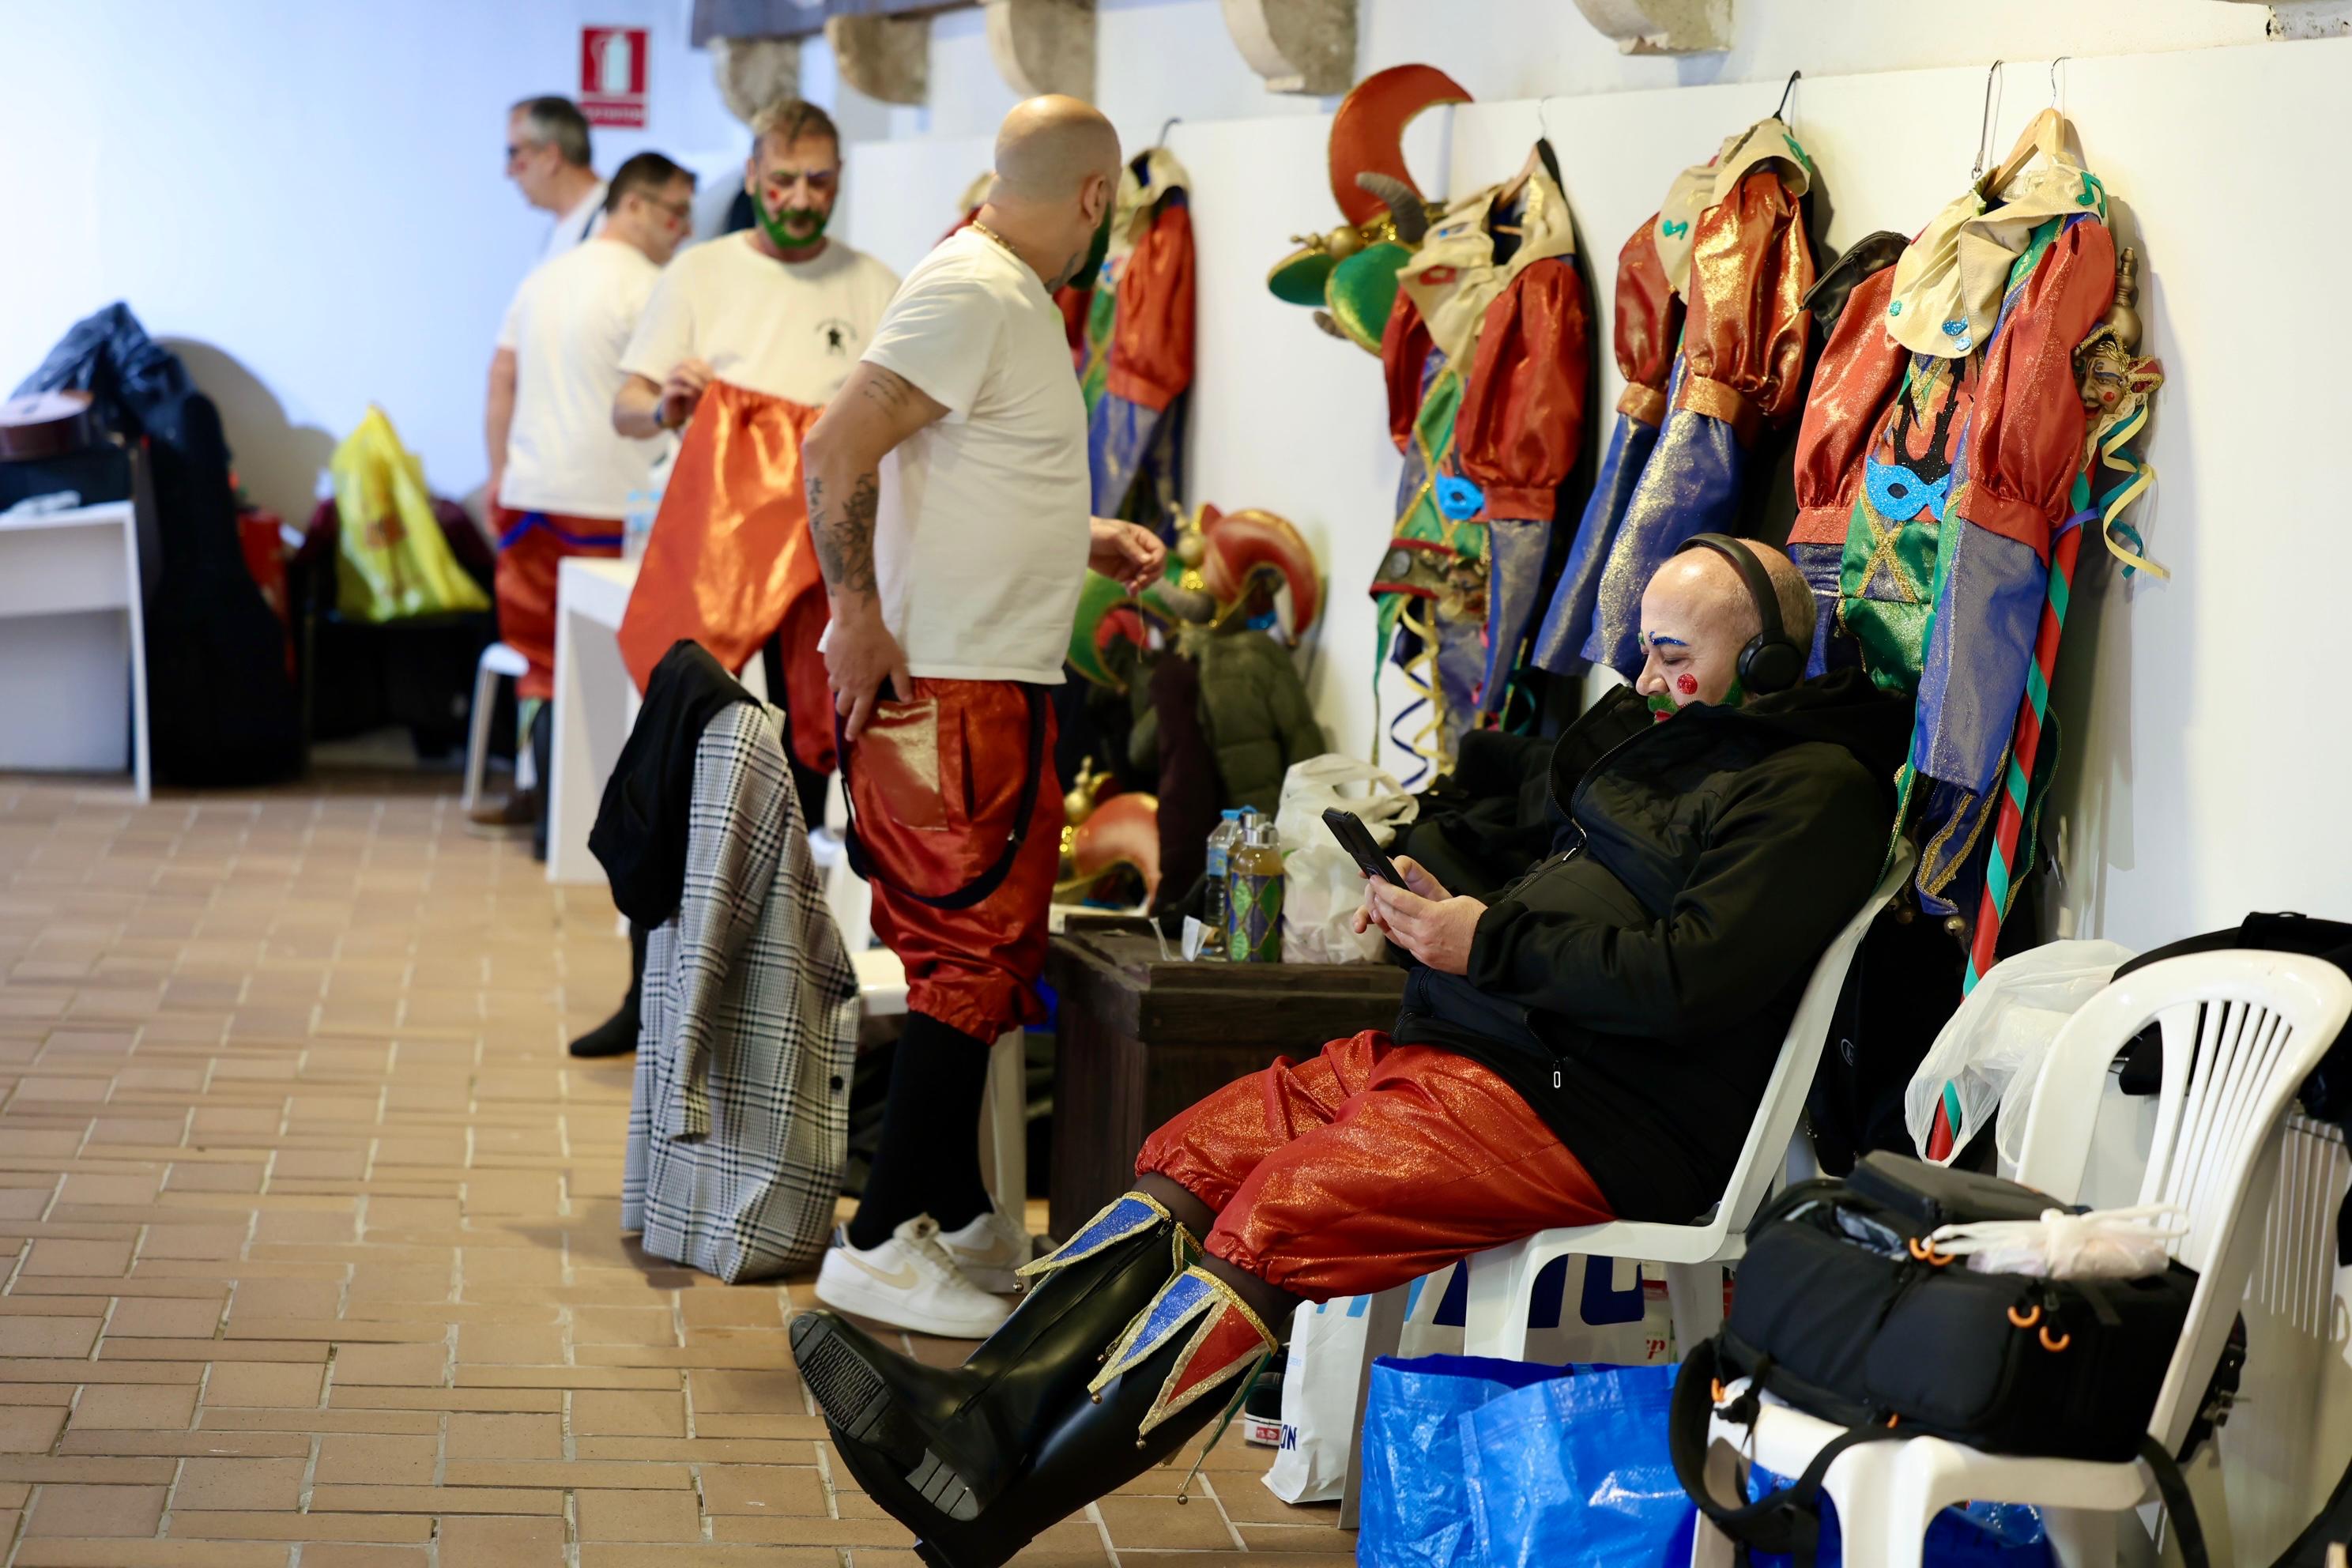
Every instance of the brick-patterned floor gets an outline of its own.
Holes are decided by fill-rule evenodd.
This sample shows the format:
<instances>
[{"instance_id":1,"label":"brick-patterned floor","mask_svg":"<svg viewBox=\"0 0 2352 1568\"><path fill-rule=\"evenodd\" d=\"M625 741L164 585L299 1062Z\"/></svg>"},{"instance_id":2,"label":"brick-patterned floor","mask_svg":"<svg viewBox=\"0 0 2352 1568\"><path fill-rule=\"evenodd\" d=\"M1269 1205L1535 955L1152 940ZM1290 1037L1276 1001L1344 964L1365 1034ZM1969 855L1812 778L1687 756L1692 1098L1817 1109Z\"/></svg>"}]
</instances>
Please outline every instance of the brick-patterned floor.
<instances>
[{"instance_id":1,"label":"brick-patterned floor","mask_svg":"<svg viewBox=\"0 0 2352 1568\"><path fill-rule=\"evenodd\" d=\"M0 1561L16 1568L913 1568L908 1536L851 1486L792 1371L784 1324L807 1283L732 1288L646 1258L615 1228L628 1062L571 1063L562 1042L605 1013L625 984L626 952L603 889L551 889L519 842L469 837L446 784L396 775L344 775L259 795L167 797L139 808L119 789L0 777ZM1161 1470L1041 1538L1024 1563L1193 1564L1257 1554L1298 1568L1353 1561L1330 1509L1287 1509L1259 1484L1265 1457L1227 1439L1191 1507L1172 1500L1178 1470Z\"/></svg>"}]
</instances>

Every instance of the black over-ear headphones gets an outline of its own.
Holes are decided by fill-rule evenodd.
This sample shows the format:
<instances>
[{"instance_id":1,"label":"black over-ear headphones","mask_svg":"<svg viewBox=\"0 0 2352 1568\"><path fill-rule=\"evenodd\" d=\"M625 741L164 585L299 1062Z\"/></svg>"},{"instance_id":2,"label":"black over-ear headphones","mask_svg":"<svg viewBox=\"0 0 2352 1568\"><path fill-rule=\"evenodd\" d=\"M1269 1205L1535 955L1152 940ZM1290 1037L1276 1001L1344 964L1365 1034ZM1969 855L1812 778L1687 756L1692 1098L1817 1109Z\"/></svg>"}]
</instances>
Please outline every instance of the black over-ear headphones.
<instances>
[{"instance_id":1,"label":"black over-ear headphones","mask_svg":"<svg viewBox=\"0 0 2352 1568\"><path fill-rule=\"evenodd\" d=\"M1676 550L1677 554L1697 547L1710 550L1731 563L1744 583L1760 621L1760 632L1748 642L1738 656L1737 671L1746 689L1759 695L1790 689L1802 679L1808 655L1786 636L1773 584L1759 559L1744 542L1720 533L1705 532L1695 535Z\"/></svg>"}]
</instances>

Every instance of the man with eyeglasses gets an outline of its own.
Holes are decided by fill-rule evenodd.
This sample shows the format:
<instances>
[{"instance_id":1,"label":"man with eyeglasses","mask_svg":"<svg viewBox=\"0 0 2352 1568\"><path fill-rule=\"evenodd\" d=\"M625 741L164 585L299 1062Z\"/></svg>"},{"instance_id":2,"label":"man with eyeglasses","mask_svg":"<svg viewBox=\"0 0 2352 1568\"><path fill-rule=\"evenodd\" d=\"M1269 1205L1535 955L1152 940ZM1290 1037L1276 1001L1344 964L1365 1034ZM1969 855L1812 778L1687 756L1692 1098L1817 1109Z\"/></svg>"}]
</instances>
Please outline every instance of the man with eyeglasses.
<instances>
[{"instance_id":1,"label":"man with eyeglasses","mask_svg":"<svg viewBox=\"0 0 2352 1568\"><path fill-rule=\"evenodd\" d=\"M548 261L580 244L595 233L604 219L608 187L593 171L588 124L581 110L570 100L556 95L522 100L510 108L506 150L506 172L531 206L556 215L541 258Z\"/></svg>"},{"instance_id":2,"label":"man with eyeglasses","mask_svg":"<svg viewBox=\"0 0 2352 1568\"><path fill-rule=\"evenodd\" d=\"M519 289L504 320L491 369L486 429L494 529L500 543L496 582L501 639L523 654L530 667L518 683L522 725L544 779L548 733L544 705L552 691L554 598L560 560L568 555L614 555L631 493L645 489L660 443L615 434L608 412L623 376L621 359L664 267L689 231L695 176L658 153L644 153L624 163L610 184L599 235L534 268ZM487 826L537 825L540 854L544 855L544 817L536 788L476 815Z\"/></svg>"},{"instance_id":3,"label":"man with eyeglasses","mask_svg":"<svg viewBox=\"0 0 2352 1568\"><path fill-rule=\"evenodd\" d=\"M626 376L611 407L614 427L633 437L687 427L619 637L625 660L640 687L676 639L694 638L732 669L764 651L769 696L786 709L795 782L811 822L821 819L825 775L833 769L832 703L817 641L826 623L826 600L810 542L799 467L799 441L857 363L898 283L888 268L825 234L840 194L842 162L837 128L820 107L788 99L757 114L744 182L757 224L686 251L661 279L621 363Z\"/></svg>"}]
</instances>

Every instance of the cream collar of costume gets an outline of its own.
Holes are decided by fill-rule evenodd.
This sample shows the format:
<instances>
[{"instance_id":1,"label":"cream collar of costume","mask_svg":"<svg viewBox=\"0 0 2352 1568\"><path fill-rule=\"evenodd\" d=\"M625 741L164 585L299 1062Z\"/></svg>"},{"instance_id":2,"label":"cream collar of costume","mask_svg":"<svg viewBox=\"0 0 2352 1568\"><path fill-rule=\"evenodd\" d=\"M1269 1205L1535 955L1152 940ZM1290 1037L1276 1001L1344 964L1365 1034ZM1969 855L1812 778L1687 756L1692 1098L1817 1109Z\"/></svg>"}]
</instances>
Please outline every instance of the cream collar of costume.
<instances>
[{"instance_id":1,"label":"cream collar of costume","mask_svg":"<svg viewBox=\"0 0 2352 1568\"><path fill-rule=\"evenodd\" d=\"M1890 336L1915 353L1962 359L1985 342L1994 325L2016 260L2026 251L2034 231L2052 218L2085 211L2104 219L2106 204L2099 182L2065 151L2061 132L2050 126L2042 132L2032 161L2000 191L1990 207L1972 187L1943 208L1905 251L1896 265L1885 325Z\"/></svg>"},{"instance_id":2,"label":"cream collar of costume","mask_svg":"<svg viewBox=\"0 0 2352 1568\"><path fill-rule=\"evenodd\" d=\"M1122 257L1131 251L1146 232L1157 204L1171 189L1189 189L1189 174L1165 147L1153 147L1123 165L1117 190L1108 254L1111 258ZM1137 172L1137 163L1144 165L1141 176Z\"/></svg>"},{"instance_id":3,"label":"cream collar of costume","mask_svg":"<svg viewBox=\"0 0 2352 1568\"><path fill-rule=\"evenodd\" d=\"M1777 162L1783 184L1795 197L1807 195L1813 172L1812 163L1786 124L1777 118L1767 118L1726 139L1714 160L1686 168L1675 177L1658 215L1654 241L1670 287L1678 297L1685 294L1696 220L1729 195L1748 172L1763 163Z\"/></svg>"},{"instance_id":4,"label":"cream collar of costume","mask_svg":"<svg viewBox=\"0 0 2352 1568\"><path fill-rule=\"evenodd\" d=\"M1539 163L1527 179L1519 212L1520 244L1507 262L1496 264L1494 237L1488 226L1493 204L1503 186L1491 186L1453 205L1429 233L1400 275L1400 284L1421 312L1435 345L1465 371L1486 309L1523 270L1541 259L1575 254L1574 228L1563 191Z\"/></svg>"}]
</instances>

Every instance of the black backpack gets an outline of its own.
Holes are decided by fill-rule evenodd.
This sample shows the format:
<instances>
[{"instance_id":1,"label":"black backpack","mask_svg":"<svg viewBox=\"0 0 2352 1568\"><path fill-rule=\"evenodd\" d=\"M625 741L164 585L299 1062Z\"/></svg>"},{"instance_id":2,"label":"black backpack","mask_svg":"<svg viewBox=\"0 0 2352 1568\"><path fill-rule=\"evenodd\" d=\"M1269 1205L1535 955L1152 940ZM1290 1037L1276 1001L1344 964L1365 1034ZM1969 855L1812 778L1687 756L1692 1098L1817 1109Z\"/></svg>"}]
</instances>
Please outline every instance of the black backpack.
<instances>
[{"instance_id":1,"label":"black backpack","mask_svg":"<svg viewBox=\"0 0 2352 1568\"><path fill-rule=\"evenodd\" d=\"M2155 1471L2187 1564L2205 1563L2201 1531L2177 1463L2147 1433L2147 1424L2186 1321L2198 1276L2180 1264L2142 1279L2056 1279L1974 1271L1926 1239L1943 1224L2036 1218L2056 1201L2022 1184L1881 1152L1864 1157L1850 1178L1805 1182L1783 1191L1753 1221L1724 1331L1685 1357L1669 1418L1676 1476L1698 1508L1743 1547L1795 1553L1798 1568L1811 1568L1819 1542L1819 1488L1833 1458L1855 1444L1931 1434L1995 1453L2114 1461L2144 1458ZM1751 1387L1722 1410L1728 1419L1753 1424L1761 1391L1851 1430L1822 1450L1794 1486L1754 1502L1728 1503L1708 1493L1704 1470L1709 1417L1725 1383L1748 1376ZM2237 1363L2226 1353L2189 1450L2235 1392Z\"/></svg>"}]
</instances>

